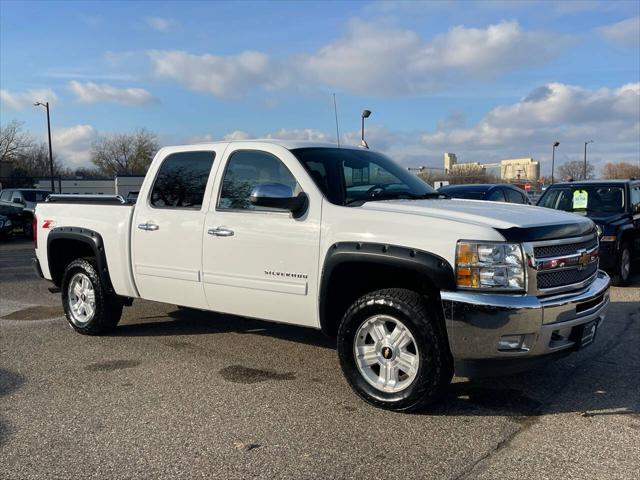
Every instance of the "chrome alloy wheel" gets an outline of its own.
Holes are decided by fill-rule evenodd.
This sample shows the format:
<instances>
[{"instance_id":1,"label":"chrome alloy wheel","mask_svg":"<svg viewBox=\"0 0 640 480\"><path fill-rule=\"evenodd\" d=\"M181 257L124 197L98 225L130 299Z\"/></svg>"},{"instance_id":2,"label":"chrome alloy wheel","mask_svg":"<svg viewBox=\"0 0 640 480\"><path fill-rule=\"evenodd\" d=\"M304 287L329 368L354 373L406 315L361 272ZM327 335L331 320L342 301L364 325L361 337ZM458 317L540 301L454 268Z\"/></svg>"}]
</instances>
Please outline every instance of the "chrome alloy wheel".
<instances>
[{"instance_id":1,"label":"chrome alloy wheel","mask_svg":"<svg viewBox=\"0 0 640 480\"><path fill-rule=\"evenodd\" d=\"M76 326L83 326L93 319L95 312L95 294L93 286L88 276L83 273L77 273L72 277L68 287L68 303L71 320Z\"/></svg>"},{"instance_id":2,"label":"chrome alloy wheel","mask_svg":"<svg viewBox=\"0 0 640 480\"><path fill-rule=\"evenodd\" d=\"M415 339L408 328L399 319L386 315L375 315L366 320L359 328L354 338L354 354L358 370L366 381L380 391L391 393L398 392L408 387L416 377L419 369L419 351Z\"/></svg>"}]
</instances>

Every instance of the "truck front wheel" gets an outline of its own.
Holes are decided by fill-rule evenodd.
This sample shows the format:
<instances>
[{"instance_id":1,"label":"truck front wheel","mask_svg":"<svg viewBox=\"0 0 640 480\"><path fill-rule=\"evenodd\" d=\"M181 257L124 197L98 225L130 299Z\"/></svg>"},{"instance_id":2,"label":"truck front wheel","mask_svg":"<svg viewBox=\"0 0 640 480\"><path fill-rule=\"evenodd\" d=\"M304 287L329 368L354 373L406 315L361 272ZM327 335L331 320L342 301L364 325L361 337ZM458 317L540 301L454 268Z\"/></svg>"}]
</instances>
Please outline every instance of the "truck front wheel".
<instances>
[{"instance_id":1,"label":"truck front wheel","mask_svg":"<svg viewBox=\"0 0 640 480\"><path fill-rule=\"evenodd\" d=\"M81 258L73 261L66 267L62 282L62 299L65 315L71 327L78 332L87 335L97 335L105 333L115 328L121 317L123 305L117 297L108 294L97 272L96 266L92 260Z\"/></svg>"},{"instance_id":2,"label":"truck front wheel","mask_svg":"<svg viewBox=\"0 0 640 480\"><path fill-rule=\"evenodd\" d=\"M375 406L398 411L411 411L420 409L430 403L451 379L451 371L448 367L446 345L435 323L438 319L437 313L419 293L403 289L386 289L370 293L358 299L345 313L338 334L338 350L341 366L347 380L358 395Z\"/></svg>"}]
</instances>

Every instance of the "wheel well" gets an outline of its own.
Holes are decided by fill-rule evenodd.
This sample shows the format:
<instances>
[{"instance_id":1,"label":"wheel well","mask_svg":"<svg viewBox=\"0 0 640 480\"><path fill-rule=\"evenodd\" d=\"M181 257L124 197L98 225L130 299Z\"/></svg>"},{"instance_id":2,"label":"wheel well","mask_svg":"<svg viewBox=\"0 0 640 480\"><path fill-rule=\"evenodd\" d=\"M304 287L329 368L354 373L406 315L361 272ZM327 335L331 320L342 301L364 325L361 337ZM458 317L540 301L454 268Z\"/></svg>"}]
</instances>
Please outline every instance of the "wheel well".
<instances>
[{"instance_id":1,"label":"wheel well","mask_svg":"<svg viewBox=\"0 0 640 480\"><path fill-rule=\"evenodd\" d=\"M331 272L327 283L328 287L325 293L323 315L321 320L323 332L331 336L336 336L339 324L348 307L358 298L370 292L385 288L403 288L415 291L440 303L440 295L439 290L429 276L422 272L392 265L363 262L345 262L336 266ZM439 320L442 331L446 335L443 315Z\"/></svg>"},{"instance_id":2,"label":"wheel well","mask_svg":"<svg viewBox=\"0 0 640 480\"><path fill-rule=\"evenodd\" d=\"M61 287L62 279L66 266L76 259L86 257L95 257L95 253L91 245L81 240L69 239L52 240L48 248L48 254L50 273L53 281L56 286Z\"/></svg>"}]
</instances>

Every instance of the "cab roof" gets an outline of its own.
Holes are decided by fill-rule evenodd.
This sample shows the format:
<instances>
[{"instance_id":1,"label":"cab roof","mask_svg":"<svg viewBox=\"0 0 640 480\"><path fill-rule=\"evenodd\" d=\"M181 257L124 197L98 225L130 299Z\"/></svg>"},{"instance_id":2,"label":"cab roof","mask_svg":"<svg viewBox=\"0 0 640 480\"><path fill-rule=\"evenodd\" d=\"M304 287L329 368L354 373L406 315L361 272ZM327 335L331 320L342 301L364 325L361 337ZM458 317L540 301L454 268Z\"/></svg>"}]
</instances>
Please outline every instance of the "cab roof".
<instances>
[{"instance_id":1,"label":"cab roof","mask_svg":"<svg viewBox=\"0 0 640 480\"><path fill-rule=\"evenodd\" d=\"M271 139L249 139L245 140L220 141L210 142L203 142L192 144L193 146L212 145L241 144L245 144L249 145L263 143L267 143L281 146L289 150L301 148L338 148L337 144L334 143L303 140ZM356 149L360 151L361 147L341 144L339 148L344 149ZM192 145L176 145L172 147L188 147Z\"/></svg>"}]
</instances>

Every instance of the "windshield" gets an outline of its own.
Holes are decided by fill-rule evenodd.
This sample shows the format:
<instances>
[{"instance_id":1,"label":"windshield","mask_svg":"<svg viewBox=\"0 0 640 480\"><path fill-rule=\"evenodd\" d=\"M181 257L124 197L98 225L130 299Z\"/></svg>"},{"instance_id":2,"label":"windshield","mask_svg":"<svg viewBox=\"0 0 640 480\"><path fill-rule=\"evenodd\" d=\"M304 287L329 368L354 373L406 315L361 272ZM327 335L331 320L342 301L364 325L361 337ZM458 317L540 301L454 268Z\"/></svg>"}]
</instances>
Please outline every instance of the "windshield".
<instances>
[{"instance_id":1,"label":"windshield","mask_svg":"<svg viewBox=\"0 0 640 480\"><path fill-rule=\"evenodd\" d=\"M539 202L538 206L571 212L586 214L591 213L623 213L625 208L623 187L619 186L595 185L576 185L567 187L553 188L547 190Z\"/></svg>"},{"instance_id":2,"label":"windshield","mask_svg":"<svg viewBox=\"0 0 640 480\"><path fill-rule=\"evenodd\" d=\"M27 201L30 202L43 202L50 193L51 192L45 191L22 191L23 198Z\"/></svg>"},{"instance_id":3,"label":"windshield","mask_svg":"<svg viewBox=\"0 0 640 480\"><path fill-rule=\"evenodd\" d=\"M372 151L334 148L299 148L292 151L330 202L339 205L356 205L368 201L401 198L407 199L437 197L441 195L423 181L385 156Z\"/></svg>"}]
</instances>

